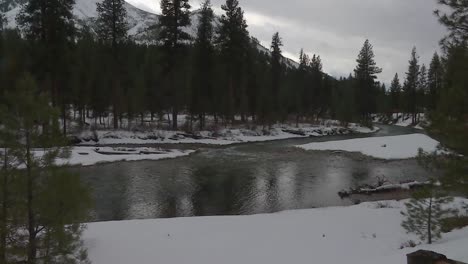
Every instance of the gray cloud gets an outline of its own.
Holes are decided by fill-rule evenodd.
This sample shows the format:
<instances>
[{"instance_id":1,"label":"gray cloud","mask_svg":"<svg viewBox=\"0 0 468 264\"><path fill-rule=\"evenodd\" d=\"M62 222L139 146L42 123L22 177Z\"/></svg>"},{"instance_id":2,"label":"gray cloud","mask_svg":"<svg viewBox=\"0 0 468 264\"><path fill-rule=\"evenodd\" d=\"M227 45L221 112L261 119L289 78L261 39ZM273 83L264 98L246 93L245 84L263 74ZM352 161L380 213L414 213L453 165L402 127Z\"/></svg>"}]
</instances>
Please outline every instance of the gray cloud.
<instances>
[{"instance_id":1,"label":"gray cloud","mask_svg":"<svg viewBox=\"0 0 468 264\"><path fill-rule=\"evenodd\" d=\"M245 11L251 35L259 39L264 44L268 46L273 32L279 31L285 45L283 48L286 55L296 59L300 49L304 48L305 52L319 54L322 58L324 65L324 70L335 76L347 76L355 67L355 60L364 40L368 38L374 46L377 64L385 70L379 77L382 81L389 83L396 71L402 77L406 69L412 47L416 46L422 61L427 64L434 52L439 50L438 42L445 33L444 29L437 21L432 12L437 7L436 0L287 0L240 0L241 5ZM150 8L157 9L159 0L128 0L129 2L144 4ZM221 6L224 0L212 0L214 8ZM192 6L197 9L200 1L191 1Z\"/></svg>"}]
</instances>

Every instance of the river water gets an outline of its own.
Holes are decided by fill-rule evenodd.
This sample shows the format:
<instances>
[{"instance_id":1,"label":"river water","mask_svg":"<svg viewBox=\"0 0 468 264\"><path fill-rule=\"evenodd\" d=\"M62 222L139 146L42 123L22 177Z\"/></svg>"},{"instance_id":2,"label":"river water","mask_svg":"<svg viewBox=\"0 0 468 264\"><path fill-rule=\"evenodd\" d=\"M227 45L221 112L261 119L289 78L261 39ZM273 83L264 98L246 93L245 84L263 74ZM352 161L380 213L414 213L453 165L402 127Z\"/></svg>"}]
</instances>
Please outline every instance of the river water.
<instances>
[{"instance_id":1,"label":"river water","mask_svg":"<svg viewBox=\"0 0 468 264\"><path fill-rule=\"evenodd\" d=\"M377 177L385 176L391 183L406 180L424 180L427 176L426 171L414 160L384 161L364 157L359 154L305 151L292 147L295 145L328 140L338 140L361 137L366 135L348 135L317 138L296 139L229 146L220 148L203 148L192 156L175 159L156 161L124 162L85 167L72 168L75 172L79 172L82 178L93 190L95 204L92 217L94 221L102 221L214 215L233 215L277 212L283 210L345 205L354 204L353 199L342 199L337 195L338 191L364 184L374 184ZM380 125L382 129L371 136L384 136L414 133L414 129ZM386 197L374 197L373 199L383 199Z\"/></svg>"}]
</instances>

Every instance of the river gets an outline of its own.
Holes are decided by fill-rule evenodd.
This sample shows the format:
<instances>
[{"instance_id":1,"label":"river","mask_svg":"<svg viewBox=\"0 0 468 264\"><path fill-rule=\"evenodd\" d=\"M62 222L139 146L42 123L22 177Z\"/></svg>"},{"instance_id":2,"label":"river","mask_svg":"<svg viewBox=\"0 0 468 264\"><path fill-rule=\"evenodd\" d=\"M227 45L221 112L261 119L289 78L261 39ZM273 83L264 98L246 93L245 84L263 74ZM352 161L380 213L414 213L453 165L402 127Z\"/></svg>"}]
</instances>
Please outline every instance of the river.
<instances>
[{"instance_id":1,"label":"river","mask_svg":"<svg viewBox=\"0 0 468 264\"><path fill-rule=\"evenodd\" d=\"M91 188L95 202L91 220L100 221L217 215L230 215L268 213L284 210L346 205L356 203L351 199L342 199L337 195L338 191L363 184L374 184L377 177L385 176L390 182L398 182L404 180L424 180L427 176L426 171L414 160L383 161L364 157L359 154L305 151L293 147L304 143L372 136L402 135L416 132L410 128L379 125L380 131L371 135L354 135L296 139L257 143L253 143L214 148L204 147L191 156L174 159L157 161L123 162L84 167L73 168ZM369 199L386 199L378 196Z\"/></svg>"}]
</instances>

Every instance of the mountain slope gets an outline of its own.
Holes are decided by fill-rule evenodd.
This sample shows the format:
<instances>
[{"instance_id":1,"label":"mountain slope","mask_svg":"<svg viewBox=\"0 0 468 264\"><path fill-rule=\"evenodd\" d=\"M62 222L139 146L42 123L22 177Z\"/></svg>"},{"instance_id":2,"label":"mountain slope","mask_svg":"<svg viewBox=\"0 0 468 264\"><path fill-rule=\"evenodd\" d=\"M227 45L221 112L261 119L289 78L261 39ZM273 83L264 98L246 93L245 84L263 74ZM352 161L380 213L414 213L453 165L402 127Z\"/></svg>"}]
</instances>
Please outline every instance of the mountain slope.
<instances>
[{"instance_id":1,"label":"mountain slope","mask_svg":"<svg viewBox=\"0 0 468 264\"><path fill-rule=\"evenodd\" d=\"M128 34L137 41L142 41L141 36L149 27L156 24L159 19L159 15L142 10L126 2L125 7L127 11L127 18L129 26ZM79 26L84 24L93 25L97 16L96 3L103 1L101 0L76 0L76 3L73 12L78 25ZM13 28L16 27L16 23L15 19L20 10L21 4L27 0L3 0L5 4L7 24L7 27ZM199 20L199 12L193 11L191 14L191 26L185 28L184 30L193 37L195 37ZM284 63L290 67L297 67L298 65L296 62L287 58L284 58ZM269 49L257 43L258 49L263 52L269 54ZM217 26L219 23L219 17L216 17L214 22Z\"/></svg>"}]
</instances>

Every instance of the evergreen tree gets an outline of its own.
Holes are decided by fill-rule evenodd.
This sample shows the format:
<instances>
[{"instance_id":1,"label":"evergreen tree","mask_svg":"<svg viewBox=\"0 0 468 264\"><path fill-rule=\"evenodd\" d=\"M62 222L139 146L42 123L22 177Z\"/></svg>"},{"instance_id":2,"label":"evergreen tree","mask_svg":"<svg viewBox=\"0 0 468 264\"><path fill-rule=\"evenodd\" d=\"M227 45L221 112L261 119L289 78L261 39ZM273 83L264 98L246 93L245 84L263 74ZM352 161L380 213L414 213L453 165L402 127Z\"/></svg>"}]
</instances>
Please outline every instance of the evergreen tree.
<instances>
[{"instance_id":1,"label":"evergreen tree","mask_svg":"<svg viewBox=\"0 0 468 264\"><path fill-rule=\"evenodd\" d=\"M368 40L366 40L358 56L357 62L358 64L355 70L354 70L356 82L357 102L358 111L362 118L365 123L369 122L371 113L376 110L376 83L375 81L377 77L376 75L382 72L381 68L377 67L374 57L373 47Z\"/></svg>"},{"instance_id":2,"label":"evergreen tree","mask_svg":"<svg viewBox=\"0 0 468 264\"><path fill-rule=\"evenodd\" d=\"M412 114L412 124L416 124L417 120L417 110L418 112L417 103L418 105L417 98L417 92L420 74L419 58L416 51L416 48L414 47L411 54L411 58L409 64L408 70L406 73L406 79L404 85L406 109L407 112Z\"/></svg>"},{"instance_id":3,"label":"evergreen tree","mask_svg":"<svg viewBox=\"0 0 468 264\"><path fill-rule=\"evenodd\" d=\"M126 41L127 37L127 32L129 27L127 21L127 12L125 6L126 2L123 0L104 0L101 2L96 3L96 9L98 16L96 23L97 28L96 31L99 38L102 42L107 43L112 45L113 49L117 49L117 45L121 44Z\"/></svg>"},{"instance_id":4,"label":"evergreen tree","mask_svg":"<svg viewBox=\"0 0 468 264\"><path fill-rule=\"evenodd\" d=\"M244 18L244 13L237 0L227 0L221 7L225 13L221 17L219 26L217 31L218 35L216 42L221 54L222 59L225 65L225 77L227 90L225 93L225 116L233 121L236 110L240 109L244 95L242 80L245 75L246 63L248 56L250 41L247 29L247 24Z\"/></svg>"},{"instance_id":5,"label":"evergreen tree","mask_svg":"<svg viewBox=\"0 0 468 264\"><path fill-rule=\"evenodd\" d=\"M197 30L197 36L195 42L195 57L194 68L195 72L193 76L194 80L192 92L192 105L191 109L192 113L198 115L199 119L199 126L200 130L204 129L206 116L209 111L213 112L212 106L214 103L214 93L213 72L215 51L214 48L214 26L213 28L214 14L210 0L206 0L201 6L199 24Z\"/></svg>"},{"instance_id":6,"label":"evergreen tree","mask_svg":"<svg viewBox=\"0 0 468 264\"><path fill-rule=\"evenodd\" d=\"M441 43L445 48L456 46L466 45L468 40L468 2L464 0L438 0L439 4L444 6L444 10L449 9L451 13L443 13L439 10L434 11L436 15L439 19L439 22L445 26L446 26L449 31L449 35L442 40Z\"/></svg>"},{"instance_id":7,"label":"evergreen tree","mask_svg":"<svg viewBox=\"0 0 468 264\"><path fill-rule=\"evenodd\" d=\"M269 110L272 116L269 120L269 122L275 121L281 113L281 106L279 102L280 90L282 78L283 69L282 60L282 52L281 48L283 45L282 40L278 32L273 35L270 49L271 53L271 78L272 76L271 83L271 92L269 96L271 100L271 106Z\"/></svg>"},{"instance_id":8,"label":"evergreen tree","mask_svg":"<svg viewBox=\"0 0 468 264\"><path fill-rule=\"evenodd\" d=\"M398 75L399 74L395 74L394 78L392 81L390 89L391 99L391 106L392 112L399 112L400 108L401 93L401 89L402 89Z\"/></svg>"},{"instance_id":9,"label":"evergreen tree","mask_svg":"<svg viewBox=\"0 0 468 264\"><path fill-rule=\"evenodd\" d=\"M426 66L423 64L420 69L420 75L418 81L417 90L418 114L422 112L424 112L425 108L427 105L426 98L427 100L426 96L428 93L428 87L427 70Z\"/></svg>"},{"instance_id":10,"label":"evergreen tree","mask_svg":"<svg viewBox=\"0 0 468 264\"><path fill-rule=\"evenodd\" d=\"M9 152L5 155L11 155L8 159L15 162L9 166L26 168L19 171L14 183L9 182L10 196L7 201L14 202L15 214L7 212L10 227L14 228L15 238L10 246L14 251L6 251L8 255L6 259L13 259L26 263L87 263L86 253L80 240L80 236L84 226L78 223L86 221L89 205L89 194L77 175L71 175L55 165L55 160L60 157L65 158L67 153L61 148L63 140L60 134L57 111L49 106L47 99L38 93L35 82L30 75L25 75L18 82L15 91L7 95L7 102L3 105L5 113L3 121L2 142L8 139ZM8 135L8 131L15 131L14 136ZM47 123L47 131L43 128Z\"/></svg>"},{"instance_id":11,"label":"evergreen tree","mask_svg":"<svg viewBox=\"0 0 468 264\"><path fill-rule=\"evenodd\" d=\"M75 27L72 13L75 0L30 0L23 5L20 12L17 17L18 26L27 38L39 45L39 49L35 49L36 62L40 65L35 65L37 70L36 74L41 82L44 92L48 88L53 106L60 105L62 114L63 124L63 133L66 134L67 122L67 108L69 92L64 82L63 74L69 65L68 56L70 42L74 41L75 31Z\"/></svg>"},{"instance_id":12,"label":"evergreen tree","mask_svg":"<svg viewBox=\"0 0 468 264\"><path fill-rule=\"evenodd\" d=\"M441 237L442 218L452 211L443 208L444 205L453 199L439 196L434 188L436 187L431 187L418 191L409 202L406 203L406 212L401 212L405 219L402 223L403 228L409 233L413 233L419 236L420 240L426 240L429 245L436 239L442 238Z\"/></svg>"},{"instance_id":13,"label":"evergreen tree","mask_svg":"<svg viewBox=\"0 0 468 264\"><path fill-rule=\"evenodd\" d=\"M322 114L326 112L329 102L329 91L326 86L324 82L328 78L323 78L322 65L321 59L319 55L314 54L310 62L310 70L311 76L310 81L312 98L310 100L310 104L311 112L316 111L316 117L319 118Z\"/></svg>"},{"instance_id":14,"label":"evergreen tree","mask_svg":"<svg viewBox=\"0 0 468 264\"><path fill-rule=\"evenodd\" d=\"M437 102L442 88L443 80L443 66L438 54L436 52L431 60L430 67L428 73L428 106L430 110L435 110L437 106Z\"/></svg>"},{"instance_id":15,"label":"evergreen tree","mask_svg":"<svg viewBox=\"0 0 468 264\"><path fill-rule=\"evenodd\" d=\"M406 203L406 212L402 212L402 214L405 218L402 224L403 228L409 233L413 233L419 236L421 240L426 240L429 245L435 240L441 238L442 219L457 212L451 209L446 209L444 205L452 201L453 199L445 196L446 194L443 189L435 185L438 179L434 178L430 179L431 184L413 193L413 197L410 201ZM437 154L435 153L426 153L420 149L418 157L418 163L427 169L430 173L434 173L434 171L440 169Z\"/></svg>"},{"instance_id":16,"label":"evergreen tree","mask_svg":"<svg viewBox=\"0 0 468 264\"><path fill-rule=\"evenodd\" d=\"M121 55L119 49L124 41L127 39L127 32L128 28L127 19L127 13L125 7L125 0L105 0L102 2L96 4L97 8L96 9L98 13L97 24L97 32L101 42L105 45L111 45L110 56L110 59L106 61L109 63L108 68L110 68L113 76L111 83L110 81L111 88L110 90L112 99L113 121L114 129L117 129L119 125L119 118L121 114L121 102L123 95L122 86L120 78L122 72L121 67Z\"/></svg>"},{"instance_id":17,"label":"evergreen tree","mask_svg":"<svg viewBox=\"0 0 468 264\"><path fill-rule=\"evenodd\" d=\"M187 0L161 0L160 4L162 13L158 24L159 32L159 40L164 46L166 58L165 60L167 77L167 93L170 99L172 110L172 128L177 131L178 121L177 119L179 110L181 107L181 88L177 83L176 79L182 77L176 75L177 65L184 57L181 53L185 42L190 40L190 35L182 30L183 28L191 24L190 17L190 9L191 7Z\"/></svg>"}]
</instances>

